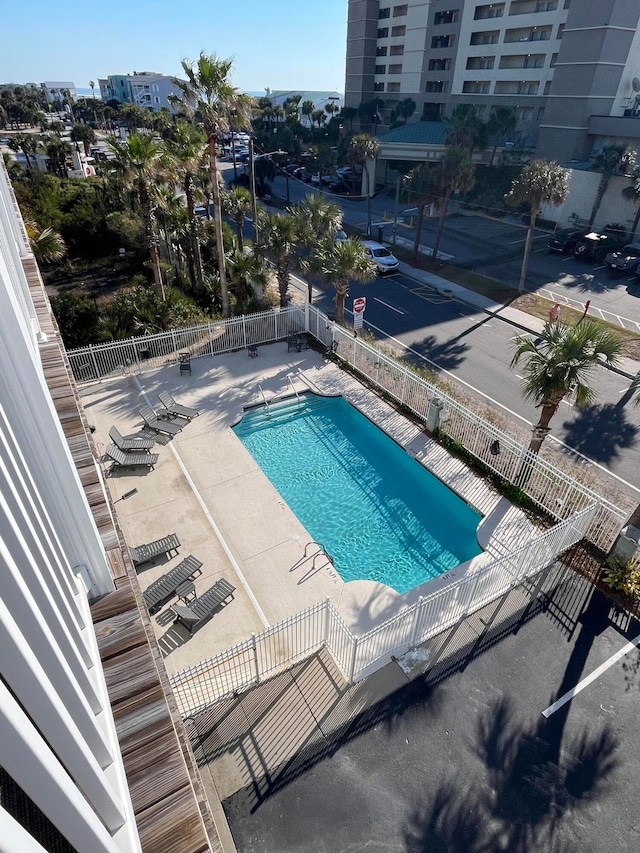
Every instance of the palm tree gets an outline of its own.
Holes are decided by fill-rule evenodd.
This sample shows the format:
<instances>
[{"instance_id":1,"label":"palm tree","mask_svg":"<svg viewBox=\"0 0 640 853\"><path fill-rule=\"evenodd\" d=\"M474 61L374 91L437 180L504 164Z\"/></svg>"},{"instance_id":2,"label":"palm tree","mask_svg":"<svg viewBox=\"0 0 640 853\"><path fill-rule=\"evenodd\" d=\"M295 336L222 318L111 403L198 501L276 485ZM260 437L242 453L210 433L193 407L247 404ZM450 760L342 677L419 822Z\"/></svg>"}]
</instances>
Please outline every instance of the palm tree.
<instances>
[{"instance_id":1,"label":"palm tree","mask_svg":"<svg viewBox=\"0 0 640 853\"><path fill-rule=\"evenodd\" d=\"M475 148L485 149L487 142L487 127L477 114L475 107L469 104L459 104L445 120L448 127L447 145L454 147L466 149L471 156Z\"/></svg>"},{"instance_id":2,"label":"palm tree","mask_svg":"<svg viewBox=\"0 0 640 853\"><path fill-rule=\"evenodd\" d=\"M303 201L293 206L290 210L290 214L296 223L299 245L303 246L307 254L307 258L311 256L313 248L321 241L329 238L333 240L335 233L342 227L343 215L342 209L337 203L327 200L320 194L308 194ZM312 301L312 282L309 278L308 287L309 294L308 298L310 305Z\"/></svg>"},{"instance_id":3,"label":"palm tree","mask_svg":"<svg viewBox=\"0 0 640 853\"><path fill-rule=\"evenodd\" d=\"M408 202L415 205L418 211L418 215L412 259L415 264L418 260L419 248L422 231L425 207L429 204L434 202L437 195L438 171L424 162L413 168L408 174L404 176L403 183Z\"/></svg>"},{"instance_id":4,"label":"palm tree","mask_svg":"<svg viewBox=\"0 0 640 853\"><path fill-rule=\"evenodd\" d=\"M633 243L640 219L640 167L636 166L628 177L632 183L622 189L622 194L625 198L632 199L637 206L629 239Z\"/></svg>"},{"instance_id":5,"label":"palm tree","mask_svg":"<svg viewBox=\"0 0 640 853\"><path fill-rule=\"evenodd\" d=\"M517 124L517 116L515 110L510 107L504 107L498 106L491 112L487 126L488 137L494 141L494 144L489 167L493 166L494 161L499 141L502 137L510 135L515 131Z\"/></svg>"},{"instance_id":6,"label":"palm tree","mask_svg":"<svg viewBox=\"0 0 640 853\"><path fill-rule=\"evenodd\" d=\"M195 211L196 189L195 176L202 164L205 157L206 147L206 139L193 125L184 121L179 121L176 126L171 138L165 141L165 149L170 159L170 171L180 179L180 183L185 194L189 223L190 241L190 267L192 271L192 281L195 286L202 286L203 280L203 268L198 229L198 217Z\"/></svg>"},{"instance_id":7,"label":"palm tree","mask_svg":"<svg viewBox=\"0 0 640 853\"><path fill-rule=\"evenodd\" d=\"M250 215L252 208L252 198L250 192L243 187L235 187L222 195L222 202L223 210L233 219L236 227L236 232L238 251L241 255L244 249L243 238L243 228L245 216Z\"/></svg>"},{"instance_id":8,"label":"palm tree","mask_svg":"<svg viewBox=\"0 0 640 853\"><path fill-rule=\"evenodd\" d=\"M62 237L59 233L50 228L46 228L42 230L38 227L37 223L32 220L25 220L25 226L32 251L36 259L40 262L47 263L61 259L66 253L66 246Z\"/></svg>"},{"instance_id":9,"label":"palm tree","mask_svg":"<svg viewBox=\"0 0 640 853\"><path fill-rule=\"evenodd\" d=\"M453 146L447 148L443 157L438 166L438 184L440 213L438 227L432 251L432 257L437 260L439 247L446 217L448 212L448 206L451 196L455 192L465 193L471 190L475 183L475 168L469 152L464 148Z\"/></svg>"},{"instance_id":10,"label":"palm tree","mask_svg":"<svg viewBox=\"0 0 640 853\"><path fill-rule=\"evenodd\" d=\"M596 395L595 390L587 384L594 369L602 359L609 366L615 366L619 361L622 350L622 343L615 333L598 321L589 319L571 327L556 323L546 324L539 338L520 336L514 339L515 353L511 362L512 369L524 361L522 387L525 399L534 400L541 411L539 420L534 429L529 449L537 454L549 430L549 422L566 396L573 395L577 406L582 408L592 402Z\"/></svg>"},{"instance_id":11,"label":"palm tree","mask_svg":"<svg viewBox=\"0 0 640 853\"><path fill-rule=\"evenodd\" d=\"M371 190L371 184L369 172L369 161L374 160L377 156L379 148L379 144L377 140L369 134L362 133L352 136L346 158L348 163L352 165L358 164L362 166L366 180L366 188L365 193L367 200L367 234L370 235L371 231L371 208L370 204Z\"/></svg>"},{"instance_id":12,"label":"palm tree","mask_svg":"<svg viewBox=\"0 0 640 853\"><path fill-rule=\"evenodd\" d=\"M208 142L217 252L218 259L223 317L230 317L230 303L226 277L220 196L217 171L217 143L219 134L226 131L228 127L228 116L234 108L239 115L245 108L245 100L236 88L231 85L230 76L234 61L221 59L215 54L208 54L202 52L195 63L183 59L181 64L187 79L174 78L173 82L177 87L180 93L177 99L190 115L197 111L203 122Z\"/></svg>"},{"instance_id":13,"label":"palm tree","mask_svg":"<svg viewBox=\"0 0 640 853\"><path fill-rule=\"evenodd\" d=\"M115 157L111 164L121 176L125 184L134 187L137 193L143 215L147 247L149 252L154 278L156 293L159 299L164 300L164 290L158 252L159 241L155 229L155 206L151 197L150 186L155 180L161 154L161 146L153 141L151 136L132 133L124 140L109 139L108 144Z\"/></svg>"},{"instance_id":14,"label":"palm tree","mask_svg":"<svg viewBox=\"0 0 640 853\"><path fill-rule=\"evenodd\" d=\"M274 263L280 298L280 307L287 307L287 297L290 273L298 239L295 219L277 214L267 214L261 216L259 229L260 241L258 252L268 258Z\"/></svg>"},{"instance_id":15,"label":"palm tree","mask_svg":"<svg viewBox=\"0 0 640 853\"><path fill-rule=\"evenodd\" d=\"M525 244L519 284L519 294L524 292L528 261L531 249L536 220L542 204L550 204L557 206L563 203L567 195L569 174L568 170L559 166L555 161L534 160L526 164L519 175L512 183L511 190L505 196L507 203L515 207L526 205L529 210L529 224Z\"/></svg>"},{"instance_id":16,"label":"palm tree","mask_svg":"<svg viewBox=\"0 0 640 853\"><path fill-rule=\"evenodd\" d=\"M30 155L35 155L38 147L38 138L32 134L28 133L17 133L8 139L8 147L15 152L20 151L24 154L28 171L31 172L31 164Z\"/></svg>"},{"instance_id":17,"label":"palm tree","mask_svg":"<svg viewBox=\"0 0 640 853\"><path fill-rule=\"evenodd\" d=\"M397 105L395 110L397 117L403 119L405 125L409 118L413 115L416 109L416 102L411 98L408 97L401 100Z\"/></svg>"},{"instance_id":18,"label":"palm tree","mask_svg":"<svg viewBox=\"0 0 640 853\"><path fill-rule=\"evenodd\" d=\"M349 131L352 132L353 128L353 121L359 113L355 107L343 107L343 108L339 116L349 122Z\"/></svg>"},{"instance_id":19,"label":"palm tree","mask_svg":"<svg viewBox=\"0 0 640 853\"><path fill-rule=\"evenodd\" d=\"M365 249L361 242L353 240L336 243L331 239L327 239L321 243L309 262L308 266L309 270L320 274L325 280L333 285L335 290L336 322L344 327L344 307L345 299L348 293L349 285L352 280L365 284L374 280L378 275L376 267L369 259L365 253Z\"/></svg>"},{"instance_id":20,"label":"palm tree","mask_svg":"<svg viewBox=\"0 0 640 853\"><path fill-rule=\"evenodd\" d=\"M595 218L605 194L612 176L619 173L626 173L635 161L636 152L628 149L627 145L605 145L597 156L592 161L593 170L602 172L596 196L588 224L588 228L592 228Z\"/></svg>"},{"instance_id":21,"label":"palm tree","mask_svg":"<svg viewBox=\"0 0 640 853\"><path fill-rule=\"evenodd\" d=\"M316 122L320 129L326 118L326 113L322 110L318 109L313 111L310 117L312 122Z\"/></svg>"},{"instance_id":22,"label":"palm tree","mask_svg":"<svg viewBox=\"0 0 640 853\"><path fill-rule=\"evenodd\" d=\"M81 123L75 123L72 128L70 136L73 141L77 143L82 142L86 156L88 156L90 152L90 145L96 142L96 135L93 129L89 125Z\"/></svg>"},{"instance_id":23,"label":"palm tree","mask_svg":"<svg viewBox=\"0 0 640 853\"><path fill-rule=\"evenodd\" d=\"M66 158L74 152L71 145L67 142L54 135L47 135L42 140L46 154L49 159L49 164L53 172L62 178L67 178Z\"/></svg>"},{"instance_id":24,"label":"palm tree","mask_svg":"<svg viewBox=\"0 0 640 853\"><path fill-rule=\"evenodd\" d=\"M307 117L309 121L310 127L312 123L311 116L315 109L315 105L313 101L309 100L305 100L302 104L301 109L301 114Z\"/></svg>"},{"instance_id":25,"label":"palm tree","mask_svg":"<svg viewBox=\"0 0 640 853\"><path fill-rule=\"evenodd\" d=\"M92 79L88 82L92 92L92 99L95 100L95 83Z\"/></svg>"},{"instance_id":26,"label":"palm tree","mask_svg":"<svg viewBox=\"0 0 640 853\"><path fill-rule=\"evenodd\" d=\"M258 285L264 288L268 282L268 267L263 256L253 251L243 252L238 248L227 256L229 283L236 300L236 313L246 313L249 303L254 295L253 286Z\"/></svg>"}]
</instances>

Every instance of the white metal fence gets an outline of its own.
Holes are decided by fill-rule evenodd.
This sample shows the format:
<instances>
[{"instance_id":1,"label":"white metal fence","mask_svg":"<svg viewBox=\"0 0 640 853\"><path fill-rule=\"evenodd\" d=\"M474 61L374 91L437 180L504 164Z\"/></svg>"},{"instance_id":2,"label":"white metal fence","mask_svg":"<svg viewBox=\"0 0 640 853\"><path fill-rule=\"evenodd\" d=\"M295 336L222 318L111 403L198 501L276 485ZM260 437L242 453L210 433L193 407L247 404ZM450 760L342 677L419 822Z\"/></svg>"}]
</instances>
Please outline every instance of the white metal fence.
<instances>
[{"instance_id":1,"label":"white metal fence","mask_svg":"<svg viewBox=\"0 0 640 853\"><path fill-rule=\"evenodd\" d=\"M194 715L220 700L252 686L292 666L325 646L348 682L352 683L364 677L389 661L392 655L398 655L451 627L471 613L483 607L551 563L557 556L583 538L597 511L597 505L592 505L532 539L515 552L499 558L481 557L479 564L458 580L424 598L360 637L355 636L344 622L328 599L275 625L226 651L172 676L171 683L180 712L184 718Z\"/></svg>"},{"instance_id":2,"label":"white metal fence","mask_svg":"<svg viewBox=\"0 0 640 853\"><path fill-rule=\"evenodd\" d=\"M305 329L305 311L296 305L288 308L262 312L189 328L176 329L168 332L138 337L75 349L68 352L70 365L76 382L85 382L128 373L140 373L168 364L177 362L179 352L189 352L192 358L211 356L281 339Z\"/></svg>"},{"instance_id":3,"label":"white metal fence","mask_svg":"<svg viewBox=\"0 0 640 853\"><path fill-rule=\"evenodd\" d=\"M524 445L438 388L374 346L354 337L350 331L327 322L325 315L311 307L308 330L344 361L402 405L426 421L432 405L438 408L440 433L450 438L503 480L517 486L554 519L562 520L595 503L599 505L586 538L607 552L614 541L627 514L619 508Z\"/></svg>"}]
</instances>

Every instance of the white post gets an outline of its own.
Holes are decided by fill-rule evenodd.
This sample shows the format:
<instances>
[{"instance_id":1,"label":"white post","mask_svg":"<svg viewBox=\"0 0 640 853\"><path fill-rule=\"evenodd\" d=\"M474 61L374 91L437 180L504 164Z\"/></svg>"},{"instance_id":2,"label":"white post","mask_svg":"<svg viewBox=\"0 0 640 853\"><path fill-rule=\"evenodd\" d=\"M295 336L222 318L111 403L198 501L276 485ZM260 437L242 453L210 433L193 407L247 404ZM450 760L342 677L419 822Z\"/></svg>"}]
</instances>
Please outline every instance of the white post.
<instances>
[{"instance_id":1,"label":"white post","mask_svg":"<svg viewBox=\"0 0 640 853\"><path fill-rule=\"evenodd\" d=\"M358 637L353 637L352 655L348 674L348 683L353 685L356 660L356 656L358 644Z\"/></svg>"},{"instance_id":2,"label":"white post","mask_svg":"<svg viewBox=\"0 0 640 853\"><path fill-rule=\"evenodd\" d=\"M422 612L422 607L423 597L419 596L415 610L415 616L411 639L410 643L412 647L416 646L418 643L418 630L420 621L420 617Z\"/></svg>"},{"instance_id":3,"label":"white post","mask_svg":"<svg viewBox=\"0 0 640 853\"><path fill-rule=\"evenodd\" d=\"M256 636L255 631L252 635L252 645L254 662L255 676L255 683L258 684L260 683L260 676L258 659L257 648Z\"/></svg>"},{"instance_id":4,"label":"white post","mask_svg":"<svg viewBox=\"0 0 640 853\"><path fill-rule=\"evenodd\" d=\"M247 347L246 323L246 318L244 314L243 314L241 318L242 322L243 339L245 350Z\"/></svg>"},{"instance_id":5,"label":"white post","mask_svg":"<svg viewBox=\"0 0 640 853\"><path fill-rule=\"evenodd\" d=\"M327 596L324 603L324 626L323 630L324 636L324 642L327 643L329 635L330 621L331 614L330 609L330 598Z\"/></svg>"}]
</instances>

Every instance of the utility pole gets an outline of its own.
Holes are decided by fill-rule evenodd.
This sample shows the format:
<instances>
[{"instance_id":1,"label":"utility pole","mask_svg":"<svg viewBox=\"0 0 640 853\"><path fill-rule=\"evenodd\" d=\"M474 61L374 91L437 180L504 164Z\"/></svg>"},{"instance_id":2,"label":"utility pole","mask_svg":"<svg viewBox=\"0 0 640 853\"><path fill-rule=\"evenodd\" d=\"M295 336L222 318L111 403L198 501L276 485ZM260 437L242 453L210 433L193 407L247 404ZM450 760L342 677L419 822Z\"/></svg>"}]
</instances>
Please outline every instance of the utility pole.
<instances>
[{"instance_id":1,"label":"utility pole","mask_svg":"<svg viewBox=\"0 0 640 853\"><path fill-rule=\"evenodd\" d=\"M392 235L392 245L395 249L396 243L397 226L398 216L399 201L400 187L400 177L399 175L396 181L394 217Z\"/></svg>"},{"instance_id":2,"label":"utility pole","mask_svg":"<svg viewBox=\"0 0 640 853\"><path fill-rule=\"evenodd\" d=\"M254 154L254 147L253 138L250 138L249 143L249 169L250 185L251 201L254 236L254 242L258 242L257 204L256 199L255 177Z\"/></svg>"}]
</instances>

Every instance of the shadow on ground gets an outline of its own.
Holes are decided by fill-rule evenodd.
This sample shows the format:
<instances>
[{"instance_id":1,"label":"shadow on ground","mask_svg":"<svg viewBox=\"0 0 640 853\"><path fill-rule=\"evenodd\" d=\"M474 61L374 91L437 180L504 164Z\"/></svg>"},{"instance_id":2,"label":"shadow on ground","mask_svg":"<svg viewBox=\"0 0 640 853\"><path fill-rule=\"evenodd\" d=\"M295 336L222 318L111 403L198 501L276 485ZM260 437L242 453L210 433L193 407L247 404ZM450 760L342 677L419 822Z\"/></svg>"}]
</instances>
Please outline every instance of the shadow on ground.
<instances>
[{"instance_id":1,"label":"shadow on ground","mask_svg":"<svg viewBox=\"0 0 640 853\"><path fill-rule=\"evenodd\" d=\"M623 405L605 404L603 405L593 405L580 410L574 420L565 422L563 426L566 431L564 441L573 448L600 463L609 463L620 456L620 451L636 446L638 427L628 421Z\"/></svg>"}]
</instances>

